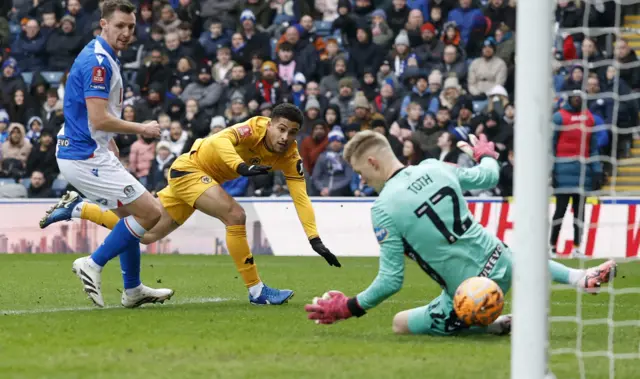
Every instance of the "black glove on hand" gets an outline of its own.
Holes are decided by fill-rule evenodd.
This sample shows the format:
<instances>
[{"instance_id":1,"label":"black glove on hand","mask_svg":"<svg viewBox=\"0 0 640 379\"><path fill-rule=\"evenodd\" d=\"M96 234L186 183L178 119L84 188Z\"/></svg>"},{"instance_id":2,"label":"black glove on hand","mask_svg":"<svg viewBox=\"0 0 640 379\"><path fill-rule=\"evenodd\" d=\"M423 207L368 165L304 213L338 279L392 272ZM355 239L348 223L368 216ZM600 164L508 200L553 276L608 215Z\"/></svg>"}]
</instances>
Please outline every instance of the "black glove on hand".
<instances>
[{"instance_id":1,"label":"black glove on hand","mask_svg":"<svg viewBox=\"0 0 640 379\"><path fill-rule=\"evenodd\" d=\"M314 251L324 258L330 266L342 267L336 256L330 252L330 251L323 243L319 237L316 237L310 240L311 245Z\"/></svg>"},{"instance_id":2,"label":"black glove on hand","mask_svg":"<svg viewBox=\"0 0 640 379\"><path fill-rule=\"evenodd\" d=\"M267 174L270 169L271 171L272 166L257 165L253 165L249 166L245 163L241 163L237 169L237 173L241 175L246 177Z\"/></svg>"}]
</instances>

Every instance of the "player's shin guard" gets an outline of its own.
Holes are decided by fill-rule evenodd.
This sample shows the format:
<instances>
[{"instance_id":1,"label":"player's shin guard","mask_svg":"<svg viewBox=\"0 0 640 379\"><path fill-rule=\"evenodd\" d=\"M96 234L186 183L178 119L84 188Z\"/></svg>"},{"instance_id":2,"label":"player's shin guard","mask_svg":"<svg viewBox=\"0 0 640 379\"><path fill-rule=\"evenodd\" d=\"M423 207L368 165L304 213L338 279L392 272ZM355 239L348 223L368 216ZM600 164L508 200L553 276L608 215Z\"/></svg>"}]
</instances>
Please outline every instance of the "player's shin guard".
<instances>
[{"instance_id":1,"label":"player's shin guard","mask_svg":"<svg viewBox=\"0 0 640 379\"><path fill-rule=\"evenodd\" d=\"M245 225L232 225L226 227L226 241L229 253L233 259L238 271L242 277L245 284L248 287L254 286L260 282L260 280L256 266L247 241Z\"/></svg>"},{"instance_id":2,"label":"player's shin guard","mask_svg":"<svg viewBox=\"0 0 640 379\"><path fill-rule=\"evenodd\" d=\"M138 287L141 283L140 274L141 254L139 241L138 243L132 243L130 247L125 250L119 257L124 285L125 290Z\"/></svg>"},{"instance_id":3,"label":"player's shin guard","mask_svg":"<svg viewBox=\"0 0 640 379\"><path fill-rule=\"evenodd\" d=\"M129 216L120 220L106 238L105 240L91 256L92 260L101 267L105 266L107 262L129 249L135 244L139 244L141 239L145 232L144 228L137 222L133 216Z\"/></svg>"},{"instance_id":4,"label":"player's shin guard","mask_svg":"<svg viewBox=\"0 0 640 379\"><path fill-rule=\"evenodd\" d=\"M120 219L116 214L111 211L103 211L98 205L91 203L85 202L82 208L80 218L86 220L90 221L98 225L101 225L111 230L113 230Z\"/></svg>"}]
</instances>

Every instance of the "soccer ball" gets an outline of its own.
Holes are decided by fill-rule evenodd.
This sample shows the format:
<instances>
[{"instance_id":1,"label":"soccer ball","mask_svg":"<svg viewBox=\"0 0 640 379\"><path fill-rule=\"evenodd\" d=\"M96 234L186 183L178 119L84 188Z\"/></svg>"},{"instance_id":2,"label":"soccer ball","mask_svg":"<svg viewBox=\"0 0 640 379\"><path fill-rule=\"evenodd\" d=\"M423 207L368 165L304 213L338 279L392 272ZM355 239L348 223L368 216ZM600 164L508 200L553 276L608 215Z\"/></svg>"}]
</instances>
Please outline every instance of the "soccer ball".
<instances>
[{"instance_id":1,"label":"soccer ball","mask_svg":"<svg viewBox=\"0 0 640 379\"><path fill-rule=\"evenodd\" d=\"M480 326L486 326L494 322L500 315L503 309L504 303L504 295L500 287L491 279L484 277L471 277L460 284L455 293L454 298L454 310L459 319L469 326L475 325Z\"/></svg>"}]
</instances>

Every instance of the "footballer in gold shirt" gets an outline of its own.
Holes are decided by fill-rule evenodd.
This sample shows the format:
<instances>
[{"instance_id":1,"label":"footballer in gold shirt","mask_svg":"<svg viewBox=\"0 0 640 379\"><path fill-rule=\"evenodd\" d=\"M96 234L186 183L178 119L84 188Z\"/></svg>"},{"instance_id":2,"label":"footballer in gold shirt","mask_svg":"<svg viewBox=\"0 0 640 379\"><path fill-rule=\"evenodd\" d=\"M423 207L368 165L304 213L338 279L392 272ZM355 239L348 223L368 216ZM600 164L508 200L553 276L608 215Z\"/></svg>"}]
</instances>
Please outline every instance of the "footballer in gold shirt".
<instances>
[{"instance_id":1,"label":"footballer in gold shirt","mask_svg":"<svg viewBox=\"0 0 640 379\"><path fill-rule=\"evenodd\" d=\"M257 116L230 127L212 136L196 140L189 152L178 157L170 167L168 185L157 194L163 207L162 217L156 226L146 233L141 242L147 244L165 237L185 222L196 209L225 223L227 248L249 291L250 303L276 305L286 303L293 295L293 291L270 288L263 284L258 275L257 269L247 241L244 209L220 185L225 182L241 176L252 176L266 174L272 170L282 170L301 223L313 249L332 266L341 266L337 259L324 245L318 235L313 207L307 194L302 162L297 147L296 136L303 122L303 113L292 104L285 103L274 107L271 118ZM110 211L102 211L98 205L84 202L82 207L81 218L112 229L119 220L117 215Z\"/></svg>"}]
</instances>

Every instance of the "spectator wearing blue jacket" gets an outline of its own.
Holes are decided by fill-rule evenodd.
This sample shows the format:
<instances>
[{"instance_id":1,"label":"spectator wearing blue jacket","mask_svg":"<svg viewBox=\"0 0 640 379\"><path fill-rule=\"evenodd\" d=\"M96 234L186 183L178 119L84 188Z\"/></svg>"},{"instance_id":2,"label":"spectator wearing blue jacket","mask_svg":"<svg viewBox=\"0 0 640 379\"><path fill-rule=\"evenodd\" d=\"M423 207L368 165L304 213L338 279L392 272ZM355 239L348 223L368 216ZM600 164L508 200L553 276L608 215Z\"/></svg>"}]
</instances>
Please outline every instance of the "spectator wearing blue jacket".
<instances>
[{"instance_id":1,"label":"spectator wearing blue jacket","mask_svg":"<svg viewBox=\"0 0 640 379\"><path fill-rule=\"evenodd\" d=\"M456 23L460 31L463 45L466 46L472 29L473 28L474 18L481 17L485 17L480 9L472 8L472 0L459 0L459 7L455 8L449 12L447 21L451 22L452 21Z\"/></svg>"},{"instance_id":2,"label":"spectator wearing blue jacket","mask_svg":"<svg viewBox=\"0 0 640 379\"><path fill-rule=\"evenodd\" d=\"M361 175L354 172L351 182L350 186L353 196L358 197L376 196L376 193L374 189L363 182Z\"/></svg>"},{"instance_id":3,"label":"spectator wearing blue jacket","mask_svg":"<svg viewBox=\"0 0 640 379\"><path fill-rule=\"evenodd\" d=\"M41 71L45 69L47 55L46 52L46 38L40 31L40 27L38 23L35 19L31 19L26 23L25 30L16 41L12 44L11 48L13 57L17 60L20 70L26 72L32 72Z\"/></svg>"}]
</instances>

